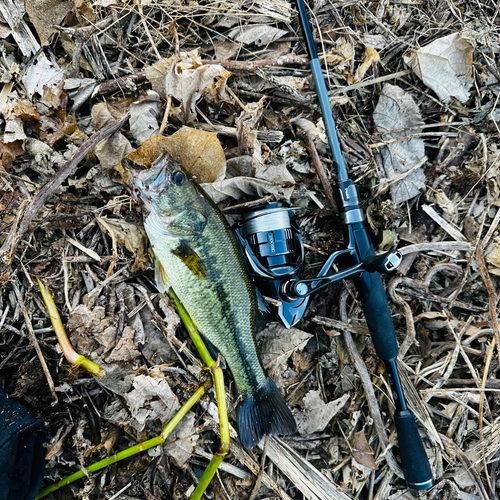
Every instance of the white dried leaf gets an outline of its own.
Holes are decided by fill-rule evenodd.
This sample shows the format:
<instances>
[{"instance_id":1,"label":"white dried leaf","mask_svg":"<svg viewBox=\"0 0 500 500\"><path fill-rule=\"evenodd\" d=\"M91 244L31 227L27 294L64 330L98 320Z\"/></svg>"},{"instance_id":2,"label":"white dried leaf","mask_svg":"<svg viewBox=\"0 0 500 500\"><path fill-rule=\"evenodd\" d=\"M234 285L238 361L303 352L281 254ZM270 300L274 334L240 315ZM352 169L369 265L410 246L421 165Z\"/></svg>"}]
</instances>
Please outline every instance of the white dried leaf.
<instances>
[{"instance_id":1,"label":"white dried leaf","mask_svg":"<svg viewBox=\"0 0 500 500\"><path fill-rule=\"evenodd\" d=\"M199 436L195 431L195 413L191 411L187 413L187 414L176 427L170 437L168 442L164 445L163 450L174 459L176 466L180 467L184 466L187 462L193 456L195 447Z\"/></svg>"},{"instance_id":2,"label":"white dried leaf","mask_svg":"<svg viewBox=\"0 0 500 500\"><path fill-rule=\"evenodd\" d=\"M246 26L240 26L230 31L228 35L230 38L244 45L248 45L253 43L258 46L264 46L276 41L288 33L289 32L267 25L250 25Z\"/></svg>"},{"instance_id":3,"label":"white dried leaf","mask_svg":"<svg viewBox=\"0 0 500 500\"><path fill-rule=\"evenodd\" d=\"M57 68L45 57L40 57L35 63L30 66L22 80L30 100L31 100L36 92L41 96L44 94L44 86L52 88L56 87L64 77L64 73L61 69Z\"/></svg>"},{"instance_id":4,"label":"white dried leaf","mask_svg":"<svg viewBox=\"0 0 500 500\"><path fill-rule=\"evenodd\" d=\"M304 404L305 408L303 412L295 415L298 431L302 435L306 435L323 431L331 420L344 406L350 398L350 394L345 394L337 400L326 403L321 399L319 391L309 391L304 398Z\"/></svg>"},{"instance_id":5,"label":"white dried leaf","mask_svg":"<svg viewBox=\"0 0 500 500\"><path fill-rule=\"evenodd\" d=\"M403 138L382 147L383 164L387 180L390 181L414 168L425 156L425 145L423 140L417 137L404 138L406 135L418 133L421 129L414 129L408 132L391 132L397 130L420 126L424 124L418 107L410 95L396 86L385 83L373 116L376 131L383 133L382 138L385 142L395 138ZM394 203L399 204L416 196L425 188L425 174L421 167L406 175L407 176L391 185L391 196Z\"/></svg>"},{"instance_id":6,"label":"white dried leaf","mask_svg":"<svg viewBox=\"0 0 500 500\"><path fill-rule=\"evenodd\" d=\"M159 94L151 90L148 90L147 95L140 98L135 102L130 105L130 118L129 122L130 126L130 131L138 143L141 144L146 140L157 135L159 130L158 117L160 116L161 108L161 102Z\"/></svg>"},{"instance_id":7,"label":"white dried leaf","mask_svg":"<svg viewBox=\"0 0 500 500\"><path fill-rule=\"evenodd\" d=\"M444 103L448 103L453 96L464 104L469 98L469 89L473 83L472 68L474 47L475 43L473 39L464 37L459 33L455 33L436 40L421 49L415 50L404 56L405 63L411 67L413 72L430 88L435 92Z\"/></svg>"},{"instance_id":8,"label":"white dried leaf","mask_svg":"<svg viewBox=\"0 0 500 500\"><path fill-rule=\"evenodd\" d=\"M134 378L133 385L133 389L125 395L125 397L132 415L131 426L140 432L144 429L146 421L158 418L164 423L169 421L180 407L177 396L173 393L166 379L162 377L154 377L147 375L139 375Z\"/></svg>"}]
</instances>

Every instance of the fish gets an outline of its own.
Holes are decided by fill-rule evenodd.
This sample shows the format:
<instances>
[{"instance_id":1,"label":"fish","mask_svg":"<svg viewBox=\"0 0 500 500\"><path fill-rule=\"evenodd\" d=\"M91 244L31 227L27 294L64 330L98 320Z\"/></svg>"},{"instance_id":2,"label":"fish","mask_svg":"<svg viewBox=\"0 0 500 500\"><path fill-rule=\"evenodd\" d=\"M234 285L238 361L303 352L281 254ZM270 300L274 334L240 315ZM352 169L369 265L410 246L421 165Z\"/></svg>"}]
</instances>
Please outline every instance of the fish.
<instances>
[{"instance_id":1,"label":"fish","mask_svg":"<svg viewBox=\"0 0 500 500\"><path fill-rule=\"evenodd\" d=\"M159 291L163 293L172 287L200 333L219 351L232 372L240 400L236 409L238 430L241 442L246 449L251 449L266 435L289 435L297 432L296 421L275 383L265 374L258 357L255 341L256 317L258 310L256 289L244 263L241 251L229 225L222 213L189 173L166 154L162 154L148 169L142 169L129 160L123 160L134 192L143 202L144 226L155 257L155 276Z\"/></svg>"}]
</instances>

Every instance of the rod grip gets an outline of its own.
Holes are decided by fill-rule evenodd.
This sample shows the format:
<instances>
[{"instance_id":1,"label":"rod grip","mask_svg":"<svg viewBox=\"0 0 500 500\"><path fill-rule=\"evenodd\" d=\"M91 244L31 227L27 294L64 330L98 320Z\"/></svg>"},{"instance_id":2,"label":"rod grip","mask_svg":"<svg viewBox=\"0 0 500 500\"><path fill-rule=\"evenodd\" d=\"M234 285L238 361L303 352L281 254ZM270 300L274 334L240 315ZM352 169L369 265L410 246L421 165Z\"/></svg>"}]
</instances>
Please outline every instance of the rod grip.
<instances>
[{"instance_id":1,"label":"rod grip","mask_svg":"<svg viewBox=\"0 0 500 500\"><path fill-rule=\"evenodd\" d=\"M383 360L391 360L396 358L398 354L398 347L394 327L386 294L381 277L379 273L371 273L365 272L360 279L364 284L363 288L365 299L362 306L368 327L378 356Z\"/></svg>"},{"instance_id":2,"label":"rod grip","mask_svg":"<svg viewBox=\"0 0 500 500\"><path fill-rule=\"evenodd\" d=\"M395 414L394 419L398 437L401 463L404 475L409 487L415 490L425 490L433 486L433 477L430 465L421 439L419 435L415 418L411 411L405 410Z\"/></svg>"}]
</instances>

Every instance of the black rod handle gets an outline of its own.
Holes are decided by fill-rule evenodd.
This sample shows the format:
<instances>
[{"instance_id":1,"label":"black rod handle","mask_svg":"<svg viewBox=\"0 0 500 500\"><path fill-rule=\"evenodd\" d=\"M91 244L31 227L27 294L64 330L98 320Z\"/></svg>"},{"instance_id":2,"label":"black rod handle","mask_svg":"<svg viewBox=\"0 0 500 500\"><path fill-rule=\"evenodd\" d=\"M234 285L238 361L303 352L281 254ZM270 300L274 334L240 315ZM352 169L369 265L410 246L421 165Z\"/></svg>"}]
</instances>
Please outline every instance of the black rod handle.
<instances>
[{"instance_id":1,"label":"black rod handle","mask_svg":"<svg viewBox=\"0 0 500 500\"><path fill-rule=\"evenodd\" d=\"M401 466L406 480L409 487L415 490L425 490L433 486L433 477L432 472L424 446L420 437L414 415L410 411L406 410L405 411L397 412L394 417L398 438L400 453Z\"/></svg>"}]
</instances>

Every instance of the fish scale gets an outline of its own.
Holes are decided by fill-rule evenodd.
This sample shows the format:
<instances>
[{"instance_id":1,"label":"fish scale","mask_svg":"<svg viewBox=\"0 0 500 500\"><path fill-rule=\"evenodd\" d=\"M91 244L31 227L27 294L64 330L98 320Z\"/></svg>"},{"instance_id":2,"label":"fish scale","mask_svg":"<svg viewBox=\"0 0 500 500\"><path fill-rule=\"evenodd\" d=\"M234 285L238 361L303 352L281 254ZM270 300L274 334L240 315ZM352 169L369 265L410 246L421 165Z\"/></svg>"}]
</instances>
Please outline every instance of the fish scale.
<instances>
[{"instance_id":1,"label":"fish scale","mask_svg":"<svg viewBox=\"0 0 500 500\"><path fill-rule=\"evenodd\" d=\"M265 375L258 358L254 338L254 332L257 309L256 290L246 269L240 252L227 221L216 206L179 165L163 155L152 164L152 169L142 170L130 160L125 161L131 185L144 204L145 228L156 259L156 277L159 290L164 292L170 285L175 292L197 328L220 352L231 369L241 400L237 407L238 430L241 442L248 449L256 445L264 435L292 434L296 432L296 422L284 399L272 380Z\"/></svg>"}]
</instances>

